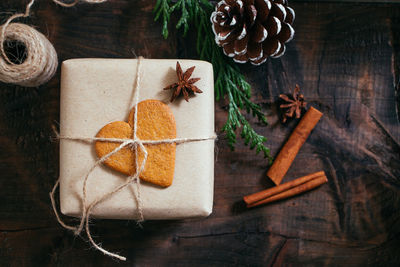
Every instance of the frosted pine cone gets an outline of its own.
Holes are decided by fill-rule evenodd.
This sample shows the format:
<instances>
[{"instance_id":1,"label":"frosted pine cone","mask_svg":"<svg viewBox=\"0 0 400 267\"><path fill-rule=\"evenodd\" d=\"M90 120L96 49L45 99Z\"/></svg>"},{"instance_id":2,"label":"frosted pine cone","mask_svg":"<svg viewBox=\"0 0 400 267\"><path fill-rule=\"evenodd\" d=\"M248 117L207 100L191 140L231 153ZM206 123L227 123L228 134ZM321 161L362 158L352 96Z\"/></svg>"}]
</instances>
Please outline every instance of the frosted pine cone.
<instances>
[{"instance_id":1,"label":"frosted pine cone","mask_svg":"<svg viewBox=\"0 0 400 267\"><path fill-rule=\"evenodd\" d=\"M235 62L242 63L249 61L255 65L259 65L265 62L269 56L274 58L282 56L285 51L285 43L289 42L294 37L294 30L291 25L293 23L295 16L294 10L288 6L288 0L222 0L216 5L216 9L211 16L212 27L215 35L215 40L218 45L222 47L224 52L227 56L232 57Z\"/></svg>"}]
</instances>

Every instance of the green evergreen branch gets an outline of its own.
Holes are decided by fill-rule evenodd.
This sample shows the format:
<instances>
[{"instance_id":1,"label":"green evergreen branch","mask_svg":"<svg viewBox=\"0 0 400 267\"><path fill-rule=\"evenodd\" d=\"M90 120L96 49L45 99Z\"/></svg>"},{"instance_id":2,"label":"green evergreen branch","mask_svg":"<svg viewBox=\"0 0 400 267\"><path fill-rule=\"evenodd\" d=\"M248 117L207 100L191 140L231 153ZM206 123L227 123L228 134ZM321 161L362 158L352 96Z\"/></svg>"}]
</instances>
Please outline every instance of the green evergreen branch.
<instances>
[{"instance_id":1,"label":"green evergreen branch","mask_svg":"<svg viewBox=\"0 0 400 267\"><path fill-rule=\"evenodd\" d=\"M181 16L176 25L176 29L180 29L180 28L183 24L184 29L183 36L185 36L189 28L189 23L188 21L189 17L189 13L186 7L186 3L185 0L179 0L170 8L171 13L176 9L180 8L181 12Z\"/></svg>"},{"instance_id":2,"label":"green evergreen branch","mask_svg":"<svg viewBox=\"0 0 400 267\"><path fill-rule=\"evenodd\" d=\"M154 10L155 16L154 20L157 21L162 15L162 34L165 39L168 37L168 24L170 19L170 15L172 12L170 6L170 0L157 0Z\"/></svg>"},{"instance_id":3,"label":"green evergreen branch","mask_svg":"<svg viewBox=\"0 0 400 267\"><path fill-rule=\"evenodd\" d=\"M228 112L228 118L226 123L223 127L223 131L227 133L228 144L233 148L233 147L236 142L236 136L235 131L242 126L241 136L245 141L245 145L250 145L250 149L256 148L256 152L257 154L262 151L264 153L264 157L267 157L271 163L272 158L270 156L270 149L263 144L268 140L264 136L257 134L251 126L243 114L241 113L234 100L231 92L228 92L229 101Z\"/></svg>"},{"instance_id":4,"label":"green evergreen branch","mask_svg":"<svg viewBox=\"0 0 400 267\"><path fill-rule=\"evenodd\" d=\"M210 16L214 9L214 6L206 0L176 0L174 4L171 0L157 0L155 8L155 20L157 20L162 16L163 29L162 33L165 39L168 37L168 25L171 15L176 9L180 9L181 16L176 26L177 30L183 26L183 36L188 31L190 24L197 28L197 34L196 49L200 59L212 62L214 68L215 84L215 95L217 102L226 96L229 100L228 109L228 115L227 120L221 131L226 133L229 147L233 150L236 142L236 130L241 128L241 136L244 140L246 145L249 145L251 149L256 148L257 153L261 152L271 160L270 151L264 144L267 140L264 136L257 134L240 110L244 109L250 114L257 118L262 124L267 124L266 118L262 112L261 107L251 101L251 87L237 65L229 58L224 55L221 49L215 44L214 35L211 28Z\"/></svg>"},{"instance_id":5,"label":"green evergreen branch","mask_svg":"<svg viewBox=\"0 0 400 267\"><path fill-rule=\"evenodd\" d=\"M168 24L170 20L170 15L176 10L180 8L181 16L176 25L176 29L180 29L183 25L183 35L185 36L189 28L189 23L188 19L192 17L194 13L190 14L186 6L187 2L191 2L191 0L177 0L173 5L171 0L157 0L154 10L155 15L154 20L157 21L161 16L163 25L162 30L162 34L165 39L167 38L169 33L168 30Z\"/></svg>"}]
</instances>

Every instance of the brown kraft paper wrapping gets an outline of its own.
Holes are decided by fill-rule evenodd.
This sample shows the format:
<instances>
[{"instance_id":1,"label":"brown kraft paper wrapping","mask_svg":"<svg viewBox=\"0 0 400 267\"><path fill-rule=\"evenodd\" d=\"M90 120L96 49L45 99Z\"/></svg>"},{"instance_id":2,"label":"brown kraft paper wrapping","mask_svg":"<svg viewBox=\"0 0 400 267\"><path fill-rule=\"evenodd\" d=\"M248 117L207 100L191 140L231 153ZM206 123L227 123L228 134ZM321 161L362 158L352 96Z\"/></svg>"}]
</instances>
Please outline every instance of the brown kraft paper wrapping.
<instances>
[{"instance_id":1,"label":"brown kraft paper wrapping","mask_svg":"<svg viewBox=\"0 0 400 267\"><path fill-rule=\"evenodd\" d=\"M62 63L61 80L60 136L94 137L103 126L114 121L126 121L129 114L136 73L137 59L72 59ZM174 179L171 187L163 188L142 182L141 191L144 219L176 219L207 216L212 212L214 169L214 140L177 144ZM179 60L184 71L191 66L196 66L193 76L202 78L195 84L204 92L190 98L188 103L181 98L172 103L168 102L172 92L161 90L166 86L177 81L175 69L177 60L165 60L143 59L139 100L156 99L165 102L171 109L175 117L177 129L177 138L206 138L214 135L214 97L212 64L203 61L189 60ZM81 208L82 184L85 175L97 159L93 143L60 139L60 200L61 212L66 215L79 217L82 213ZM115 194L95 207L90 216L97 218L122 219L138 219L137 205L135 196L134 184ZM87 204L96 198L105 194L124 182L127 177L104 166L96 168L90 176L87 186Z\"/></svg>"}]
</instances>

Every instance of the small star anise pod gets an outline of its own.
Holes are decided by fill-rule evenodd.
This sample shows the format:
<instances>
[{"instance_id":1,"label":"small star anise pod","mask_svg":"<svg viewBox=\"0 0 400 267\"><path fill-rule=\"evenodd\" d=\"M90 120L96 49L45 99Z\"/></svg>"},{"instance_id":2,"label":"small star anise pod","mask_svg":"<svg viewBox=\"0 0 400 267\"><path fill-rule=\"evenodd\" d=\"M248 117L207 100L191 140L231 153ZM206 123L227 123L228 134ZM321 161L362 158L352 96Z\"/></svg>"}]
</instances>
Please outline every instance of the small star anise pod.
<instances>
[{"instance_id":1,"label":"small star anise pod","mask_svg":"<svg viewBox=\"0 0 400 267\"><path fill-rule=\"evenodd\" d=\"M174 91L173 93L170 101L172 102L182 93L184 97L184 98L188 103L189 99L189 93L202 93L202 92L199 88L194 85L194 83L200 80L200 78L193 78L189 79L193 72L195 68L195 66L190 67L192 68L187 69L185 73L183 73L182 69L178 61L176 65L176 69L178 80L178 82L170 85L165 88L164 89L164 90L168 90L173 89Z\"/></svg>"},{"instance_id":2,"label":"small star anise pod","mask_svg":"<svg viewBox=\"0 0 400 267\"><path fill-rule=\"evenodd\" d=\"M288 95L284 94L280 94L279 97L286 102L285 104L281 104L280 107L281 109L285 109L285 111L283 115L283 122L287 122L286 121L288 117L292 117L295 115L296 118L300 118L302 109L305 109L307 104L304 100L304 98L303 94L300 94L300 89L297 83L293 93L294 94Z\"/></svg>"}]
</instances>

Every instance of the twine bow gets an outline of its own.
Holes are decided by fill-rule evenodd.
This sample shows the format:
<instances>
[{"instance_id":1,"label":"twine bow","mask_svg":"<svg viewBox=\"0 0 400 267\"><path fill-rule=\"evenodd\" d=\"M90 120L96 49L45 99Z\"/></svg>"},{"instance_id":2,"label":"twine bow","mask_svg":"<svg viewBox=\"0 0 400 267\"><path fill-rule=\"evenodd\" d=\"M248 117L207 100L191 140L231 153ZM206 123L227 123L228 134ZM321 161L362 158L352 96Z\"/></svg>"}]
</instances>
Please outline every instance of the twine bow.
<instances>
[{"instance_id":1,"label":"twine bow","mask_svg":"<svg viewBox=\"0 0 400 267\"><path fill-rule=\"evenodd\" d=\"M134 116L133 139L106 138L90 137L84 137L62 136L60 134L56 133L58 139L93 142L100 141L113 142L122 143L112 151L96 161L94 165L89 170L85 176L84 179L82 191L82 214L80 222L78 226L71 226L64 223L61 219L56 208L54 195L56 190L59 185L59 181L58 179L50 194L51 203L57 219L60 224L65 228L73 231L75 235L79 235L85 226L86 233L91 244L98 250L109 256L125 261L126 258L115 253L112 253L104 249L95 243L90 233L89 224L89 219L92 209L97 205L123 189L132 183L136 183L136 190L135 194L137 203L137 207L139 218L138 223L144 221L144 217L142 205L140 185L141 185L139 176L144 170L148 155L147 151L144 145L171 144L174 143L179 144L183 143L210 140L215 140L217 135L203 138L181 138L157 140L140 140L137 136L137 117L141 76L141 63L144 57L139 57L137 61L137 65L134 100L133 102L136 107L134 110ZM88 205L87 204L87 182L90 175L96 167L102 163L111 156L127 146L132 147L135 151L135 159L136 173L128 177L126 181L109 192L99 197ZM142 161L138 163L138 149L140 149L144 156Z\"/></svg>"}]
</instances>

